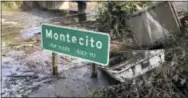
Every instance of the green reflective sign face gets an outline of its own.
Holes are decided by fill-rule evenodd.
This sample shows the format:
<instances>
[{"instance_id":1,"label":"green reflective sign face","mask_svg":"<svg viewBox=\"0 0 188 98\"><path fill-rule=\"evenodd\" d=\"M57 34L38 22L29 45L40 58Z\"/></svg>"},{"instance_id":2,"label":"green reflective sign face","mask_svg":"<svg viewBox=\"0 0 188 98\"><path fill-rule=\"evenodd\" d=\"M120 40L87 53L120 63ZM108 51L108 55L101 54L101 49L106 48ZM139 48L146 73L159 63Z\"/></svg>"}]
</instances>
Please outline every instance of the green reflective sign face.
<instances>
[{"instance_id":1,"label":"green reflective sign face","mask_svg":"<svg viewBox=\"0 0 188 98\"><path fill-rule=\"evenodd\" d=\"M43 49L49 50L56 53L61 53L75 57L81 58L86 60L91 61L98 64L104 65L108 65L109 61L109 56L110 42L110 38L108 34L91 31L76 29L61 26L57 26L44 24L42 26L42 45Z\"/></svg>"}]
</instances>

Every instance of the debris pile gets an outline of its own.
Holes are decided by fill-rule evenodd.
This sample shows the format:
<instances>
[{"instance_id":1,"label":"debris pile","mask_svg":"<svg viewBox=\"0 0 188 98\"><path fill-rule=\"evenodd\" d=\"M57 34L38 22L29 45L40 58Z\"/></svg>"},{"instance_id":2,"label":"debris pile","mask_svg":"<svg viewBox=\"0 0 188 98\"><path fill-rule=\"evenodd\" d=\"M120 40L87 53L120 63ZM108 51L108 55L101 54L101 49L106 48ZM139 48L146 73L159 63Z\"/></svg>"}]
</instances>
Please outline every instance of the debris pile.
<instances>
[{"instance_id":1,"label":"debris pile","mask_svg":"<svg viewBox=\"0 0 188 98\"><path fill-rule=\"evenodd\" d=\"M187 40L188 34L188 30L184 29L182 30L184 30L181 34L173 34L172 36L164 47L165 51L165 58L166 62L162 65L162 67L155 69L149 72L150 74L146 73L143 75L134 79L126 80L125 83L124 83L106 88L102 88L93 92L91 95L93 97L104 97L117 98L115 97L122 98L187 98L188 96L188 65L188 42L188 38ZM188 21L186 20L181 20L184 21ZM188 24L183 24L186 25ZM183 27L186 28L188 27Z\"/></svg>"}]
</instances>

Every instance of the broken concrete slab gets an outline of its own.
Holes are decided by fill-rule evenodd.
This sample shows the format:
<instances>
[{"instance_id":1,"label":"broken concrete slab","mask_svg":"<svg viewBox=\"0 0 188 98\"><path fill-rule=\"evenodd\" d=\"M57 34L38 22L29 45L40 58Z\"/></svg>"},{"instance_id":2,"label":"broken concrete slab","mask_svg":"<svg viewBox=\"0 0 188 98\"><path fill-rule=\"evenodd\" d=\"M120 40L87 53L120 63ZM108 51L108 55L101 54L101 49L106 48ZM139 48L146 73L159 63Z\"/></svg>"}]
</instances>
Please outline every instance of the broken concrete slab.
<instances>
[{"instance_id":1,"label":"broken concrete slab","mask_svg":"<svg viewBox=\"0 0 188 98\"><path fill-rule=\"evenodd\" d=\"M132 50L132 56L123 61L118 64L116 64L111 67L105 68L100 68L107 72L110 76L121 82L123 82L126 80L124 79L129 79L134 78L143 74L155 68L160 66L164 61L164 50L162 49L158 49L160 50Z\"/></svg>"},{"instance_id":2,"label":"broken concrete slab","mask_svg":"<svg viewBox=\"0 0 188 98\"><path fill-rule=\"evenodd\" d=\"M133 33L138 46L142 47L143 46L148 46L146 47L153 46L157 43L156 42L160 43L165 41L171 33L179 33L180 31L180 25L171 4L167 2L161 2L151 7L145 9L141 11L136 12L130 15L127 23L130 27L130 28Z\"/></svg>"}]
</instances>

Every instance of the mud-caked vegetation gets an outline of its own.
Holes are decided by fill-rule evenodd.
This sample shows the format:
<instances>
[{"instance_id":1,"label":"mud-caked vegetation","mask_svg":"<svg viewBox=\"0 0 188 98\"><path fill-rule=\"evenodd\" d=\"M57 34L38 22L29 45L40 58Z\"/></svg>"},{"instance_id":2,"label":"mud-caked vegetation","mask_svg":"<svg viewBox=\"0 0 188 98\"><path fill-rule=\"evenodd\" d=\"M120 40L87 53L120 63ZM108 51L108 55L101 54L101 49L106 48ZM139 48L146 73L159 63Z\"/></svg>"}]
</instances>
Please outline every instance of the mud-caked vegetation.
<instances>
[{"instance_id":1,"label":"mud-caked vegetation","mask_svg":"<svg viewBox=\"0 0 188 98\"><path fill-rule=\"evenodd\" d=\"M187 16L181 20L182 24L182 32L180 32L172 33L170 37L167 41L167 43L163 44L163 47L162 47L165 51L165 63L161 64L161 67L158 68L151 71L150 72L143 75L134 79L128 80L127 79L125 83L121 83L121 84L108 87L99 89L93 92L90 96L93 97L99 97L120 98L187 98L188 96L188 44L188 24L186 24L186 20L187 22L188 20ZM113 33L115 34L121 32L120 25L123 25L119 22L112 22L116 19L121 19L120 16L122 15L117 16L113 14L109 14L109 18L104 18L105 14L102 19L106 21L108 20L106 19L112 19L110 20L109 25L113 23L118 25L119 26L114 25L112 26L115 26L110 28L114 30L118 30L120 31ZM120 18L114 18L114 20L111 18L113 17L118 17ZM129 12L136 11L134 10L133 10ZM114 28L116 27L120 27L118 28ZM124 29L123 32L125 31Z\"/></svg>"},{"instance_id":2,"label":"mud-caked vegetation","mask_svg":"<svg viewBox=\"0 0 188 98\"><path fill-rule=\"evenodd\" d=\"M125 2L127 1L121 2L114 2L110 1L108 2L104 2L100 3L99 11L99 15L97 16L103 25L103 30L109 30L112 38L118 38L123 36L124 34L126 38L127 37L132 38L133 36L129 29L127 24L126 23L127 18L129 14L135 12L144 8L152 5L152 3L150 2Z\"/></svg>"},{"instance_id":3,"label":"mud-caked vegetation","mask_svg":"<svg viewBox=\"0 0 188 98\"><path fill-rule=\"evenodd\" d=\"M21 8L21 7L23 3L23 1L15 1L17 2L11 1L3 1L1 2L2 12L5 13L8 11L11 11Z\"/></svg>"}]
</instances>

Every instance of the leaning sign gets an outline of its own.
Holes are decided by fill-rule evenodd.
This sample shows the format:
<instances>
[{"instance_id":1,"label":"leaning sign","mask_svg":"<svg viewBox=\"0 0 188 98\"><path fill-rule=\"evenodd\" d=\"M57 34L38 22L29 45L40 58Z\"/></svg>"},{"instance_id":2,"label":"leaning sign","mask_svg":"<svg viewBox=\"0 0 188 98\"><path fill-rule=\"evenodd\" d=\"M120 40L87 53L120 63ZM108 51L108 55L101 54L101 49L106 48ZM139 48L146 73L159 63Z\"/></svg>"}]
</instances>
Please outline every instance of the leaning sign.
<instances>
[{"instance_id":1,"label":"leaning sign","mask_svg":"<svg viewBox=\"0 0 188 98\"><path fill-rule=\"evenodd\" d=\"M109 34L97 32L84 30L71 28L66 27L62 26L58 26L46 24L42 24L42 42L41 44L43 49L45 49L55 53L60 53L75 57L81 58L91 62L96 63L102 65L108 65L109 61L110 40Z\"/></svg>"}]
</instances>

